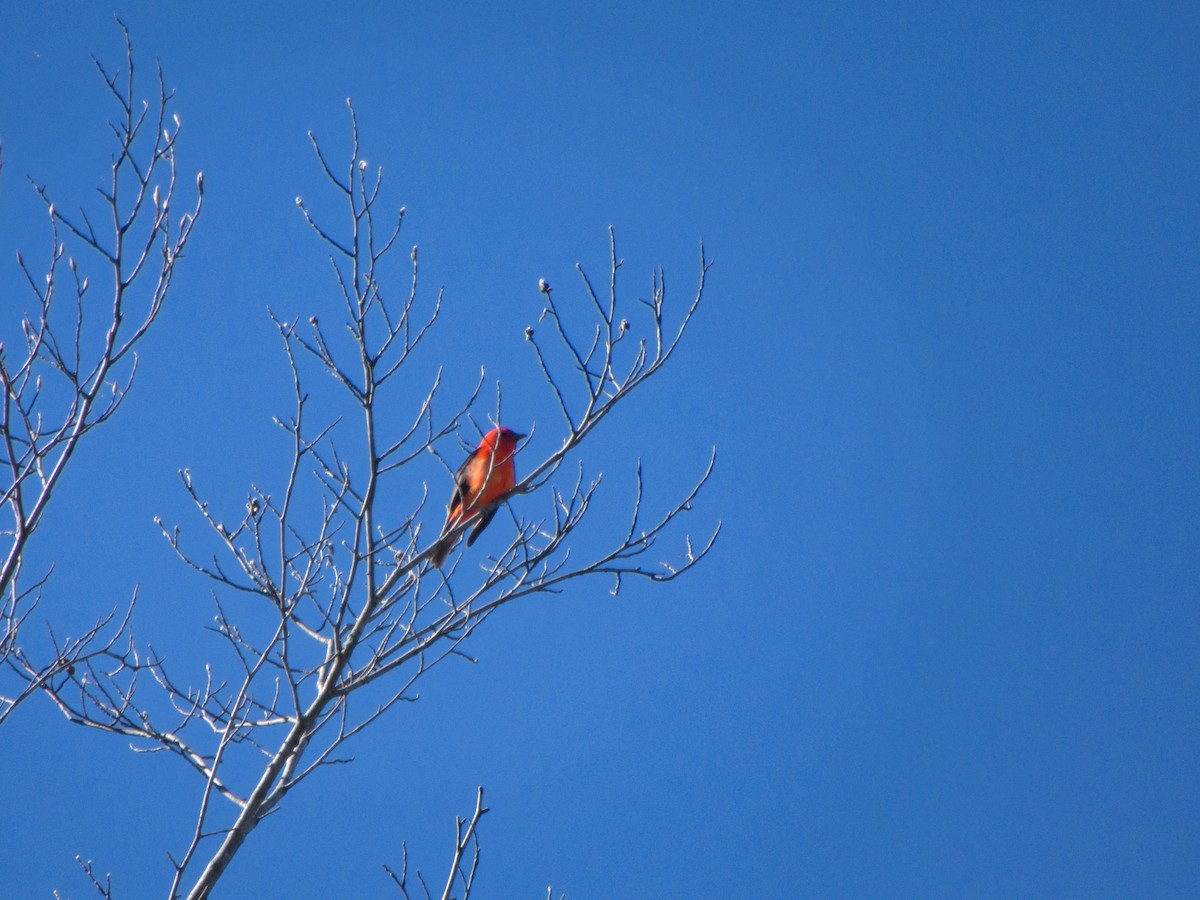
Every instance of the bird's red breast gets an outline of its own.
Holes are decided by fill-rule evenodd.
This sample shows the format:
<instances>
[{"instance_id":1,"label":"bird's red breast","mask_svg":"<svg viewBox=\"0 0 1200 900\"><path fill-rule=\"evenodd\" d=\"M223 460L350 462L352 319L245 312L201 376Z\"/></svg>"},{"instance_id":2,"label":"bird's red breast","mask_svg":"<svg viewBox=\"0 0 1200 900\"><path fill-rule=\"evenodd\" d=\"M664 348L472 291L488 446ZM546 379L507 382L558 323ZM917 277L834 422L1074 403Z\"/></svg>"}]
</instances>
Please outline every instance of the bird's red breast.
<instances>
[{"instance_id":1,"label":"bird's red breast","mask_svg":"<svg viewBox=\"0 0 1200 900\"><path fill-rule=\"evenodd\" d=\"M460 481L461 487L450 510L450 517L455 520L491 503L511 491L516 484L513 454L519 437L510 432L496 440L497 430L492 430L464 464Z\"/></svg>"}]
</instances>

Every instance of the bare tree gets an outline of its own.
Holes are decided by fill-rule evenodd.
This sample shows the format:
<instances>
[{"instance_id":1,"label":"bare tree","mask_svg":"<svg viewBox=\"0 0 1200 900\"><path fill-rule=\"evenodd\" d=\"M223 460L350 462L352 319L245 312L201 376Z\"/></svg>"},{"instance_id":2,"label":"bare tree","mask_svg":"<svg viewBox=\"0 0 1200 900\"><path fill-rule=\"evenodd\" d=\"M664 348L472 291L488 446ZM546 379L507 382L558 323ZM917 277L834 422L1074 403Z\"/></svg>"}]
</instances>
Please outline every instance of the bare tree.
<instances>
[{"instance_id":1,"label":"bare tree","mask_svg":"<svg viewBox=\"0 0 1200 900\"><path fill-rule=\"evenodd\" d=\"M181 123L170 111L175 92L167 90L160 65L157 70L158 95L151 103L134 100L134 58L128 29L117 20L124 35L126 67L110 74L98 60L94 62L119 110L109 126L116 142L109 183L100 187L100 215L81 207L73 215L54 202L47 187L32 182L49 218L48 258L44 270L36 270L18 251L17 262L29 290L30 311L22 319L23 346L15 354L0 344L0 500L9 515L0 549L0 724L26 699L56 678L101 655L113 652L124 635L130 610L100 616L79 638L60 640L51 629L52 660L39 662L20 638L50 576L48 570L24 580L22 569L28 548L67 466L86 436L114 416L131 389L137 370L137 348L160 313L201 208L203 175L197 176L197 197L184 214L177 216L179 177L174 154ZM111 274L110 288L93 287L86 272L91 264Z\"/></svg>"},{"instance_id":2,"label":"bare tree","mask_svg":"<svg viewBox=\"0 0 1200 900\"><path fill-rule=\"evenodd\" d=\"M428 518L441 522L440 503L426 510L428 493L415 465L465 433L472 445L482 432L475 418L485 377L447 410L442 403L440 369L404 424L396 425L397 376L440 317L443 293L425 298L418 289L418 252L413 246L398 290L393 270L404 213L386 215L379 206L383 169L369 172L360 150L357 120L351 105L352 146L345 162L334 165L310 134L319 170L347 213L340 226L322 221L297 197L299 211L329 256L332 303L295 322L271 313L292 378L292 409L277 421L291 449L276 485L252 485L243 510L217 510L186 468L180 478L203 529L195 538L177 525L158 524L180 561L212 585L217 650L195 682L174 672L150 646L116 639L91 645L35 683L72 722L127 737L136 750L172 754L198 775L194 825L171 857L170 897L207 898L253 830L299 785L323 767L349 761L347 743L397 703L414 699L413 687L433 666L450 656L465 656L464 643L500 606L531 595L560 591L570 582L599 576L614 594L629 577L661 582L676 578L706 556L720 529L696 546L687 535L667 562L656 555L659 541L691 507L713 470L711 456L682 500L653 516L644 511L640 462L626 525L590 554L574 540L602 484L577 455L605 418L673 357L701 301L709 265L701 246L697 287L688 304L668 322L665 276L654 273L648 298L630 306L618 296L619 257L610 231L608 279L599 291L580 265L579 299L566 311L543 280L541 322L525 329L535 381L543 381L562 424L550 450L509 493L478 514L506 511L508 544L474 568L454 555L443 569L429 563L437 535L422 532ZM471 894L479 859L478 824L485 811L480 788L473 816L460 821L442 897ZM342 409L331 415L311 401L312 369L333 377ZM87 218L72 226L51 207L52 220L104 255ZM173 264L194 220L194 212L162 257ZM100 382L130 346L114 338ZM111 898L112 885L80 861L95 890ZM406 491L413 501L405 514L395 514L394 495ZM148 249L132 274L118 268L118 325L123 280L142 269ZM407 850L403 866L392 882L407 896ZM170 191L151 200L164 222ZM502 394L497 383L492 419L501 422ZM141 122L130 112L131 143ZM470 518L455 526L458 534L473 526Z\"/></svg>"}]
</instances>

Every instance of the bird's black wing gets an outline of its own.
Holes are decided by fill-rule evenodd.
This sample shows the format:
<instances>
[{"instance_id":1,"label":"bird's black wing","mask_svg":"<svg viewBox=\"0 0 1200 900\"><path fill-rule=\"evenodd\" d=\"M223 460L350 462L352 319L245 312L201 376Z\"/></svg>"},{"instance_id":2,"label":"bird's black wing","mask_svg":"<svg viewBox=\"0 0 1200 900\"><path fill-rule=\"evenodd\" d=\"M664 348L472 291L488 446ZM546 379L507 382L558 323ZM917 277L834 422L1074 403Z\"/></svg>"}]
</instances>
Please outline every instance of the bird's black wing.
<instances>
[{"instance_id":1,"label":"bird's black wing","mask_svg":"<svg viewBox=\"0 0 1200 900\"><path fill-rule=\"evenodd\" d=\"M466 502L468 493L468 477L470 466L478 451L475 451L468 455L456 472L454 478L454 489L448 510L452 510L456 505L460 506Z\"/></svg>"}]
</instances>

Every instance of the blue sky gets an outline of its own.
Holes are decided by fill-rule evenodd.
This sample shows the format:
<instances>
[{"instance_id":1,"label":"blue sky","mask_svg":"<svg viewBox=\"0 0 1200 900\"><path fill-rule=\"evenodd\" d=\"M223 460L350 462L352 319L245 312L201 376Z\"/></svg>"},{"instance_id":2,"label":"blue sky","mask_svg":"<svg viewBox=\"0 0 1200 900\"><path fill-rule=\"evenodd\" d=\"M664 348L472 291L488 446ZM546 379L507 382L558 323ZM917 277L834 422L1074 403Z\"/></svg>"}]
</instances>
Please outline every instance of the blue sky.
<instances>
[{"instance_id":1,"label":"blue sky","mask_svg":"<svg viewBox=\"0 0 1200 900\"><path fill-rule=\"evenodd\" d=\"M722 537L702 568L668 587L629 584L616 601L599 582L505 608L473 641L478 665L447 664L356 745L357 761L312 781L250 838L222 896L388 896L380 864L398 865L401 839L424 871L441 873L454 823L485 785L483 897L543 897L547 883L571 897L1194 896L1200 889L1200 353L1200 16L1183 4L749 4L708 14L688 4L466 6L449 15L431 4L367 3L342 13L283 4L208 4L202 12L138 2L121 7L145 73L156 54L178 92L182 167L206 172L206 208L128 405L77 460L39 537L35 559L59 561L42 613L76 624L142 589L138 634L186 657L211 611L205 585L174 562L151 517L190 522L176 473L184 465L232 504L250 481L279 482L287 454L269 419L289 406L287 373L265 310L305 317L334 300L326 263L293 204L323 193L305 133L345 148L347 95L355 98L366 158L385 167L392 202L407 207L404 242L419 244L425 290L444 284L448 305L425 365L445 364L450 390L471 384L481 364L504 383L508 424L555 424L521 333L538 313L537 278L574 291L576 261L603 275L613 225L629 298L647 293L652 267L664 265L676 305L693 290L700 239L715 262L702 310L677 359L583 449L610 484L604 515L618 515L640 455L656 502L677 496L718 446L718 471L687 524L697 535L724 521ZM199 785L172 760L131 755L119 740L70 728L45 705L28 706L0 731L0 884L10 896L88 895L72 857L93 858L128 898L164 891L167 853L183 843ZM0 12L0 293L5 335L23 308L13 248L35 258L47 242L29 174L64 198L83 198L105 171L107 105L89 53L117 65L123 48L106 9L23 1Z\"/></svg>"}]
</instances>

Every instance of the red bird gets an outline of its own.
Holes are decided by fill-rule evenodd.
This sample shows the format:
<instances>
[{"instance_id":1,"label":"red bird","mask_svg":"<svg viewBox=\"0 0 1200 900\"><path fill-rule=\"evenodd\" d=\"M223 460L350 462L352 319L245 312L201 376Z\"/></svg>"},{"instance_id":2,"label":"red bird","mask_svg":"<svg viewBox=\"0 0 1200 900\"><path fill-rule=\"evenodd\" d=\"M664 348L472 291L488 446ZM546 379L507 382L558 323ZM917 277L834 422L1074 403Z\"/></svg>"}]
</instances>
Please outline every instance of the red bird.
<instances>
[{"instance_id":1,"label":"red bird","mask_svg":"<svg viewBox=\"0 0 1200 900\"><path fill-rule=\"evenodd\" d=\"M467 537L466 544L469 548L490 522L496 511L495 505L480 514L478 511L493 504L511 491L516 483L515 470L512 458L519 440L526 436L504 428L496 428L485 435L477 449L470 454L454 475L455 488L449 505L445 524L429 558L435 567L441 567L459 537L450 533L463 522L478 516Z\"/></svg>"}]
</instances>

